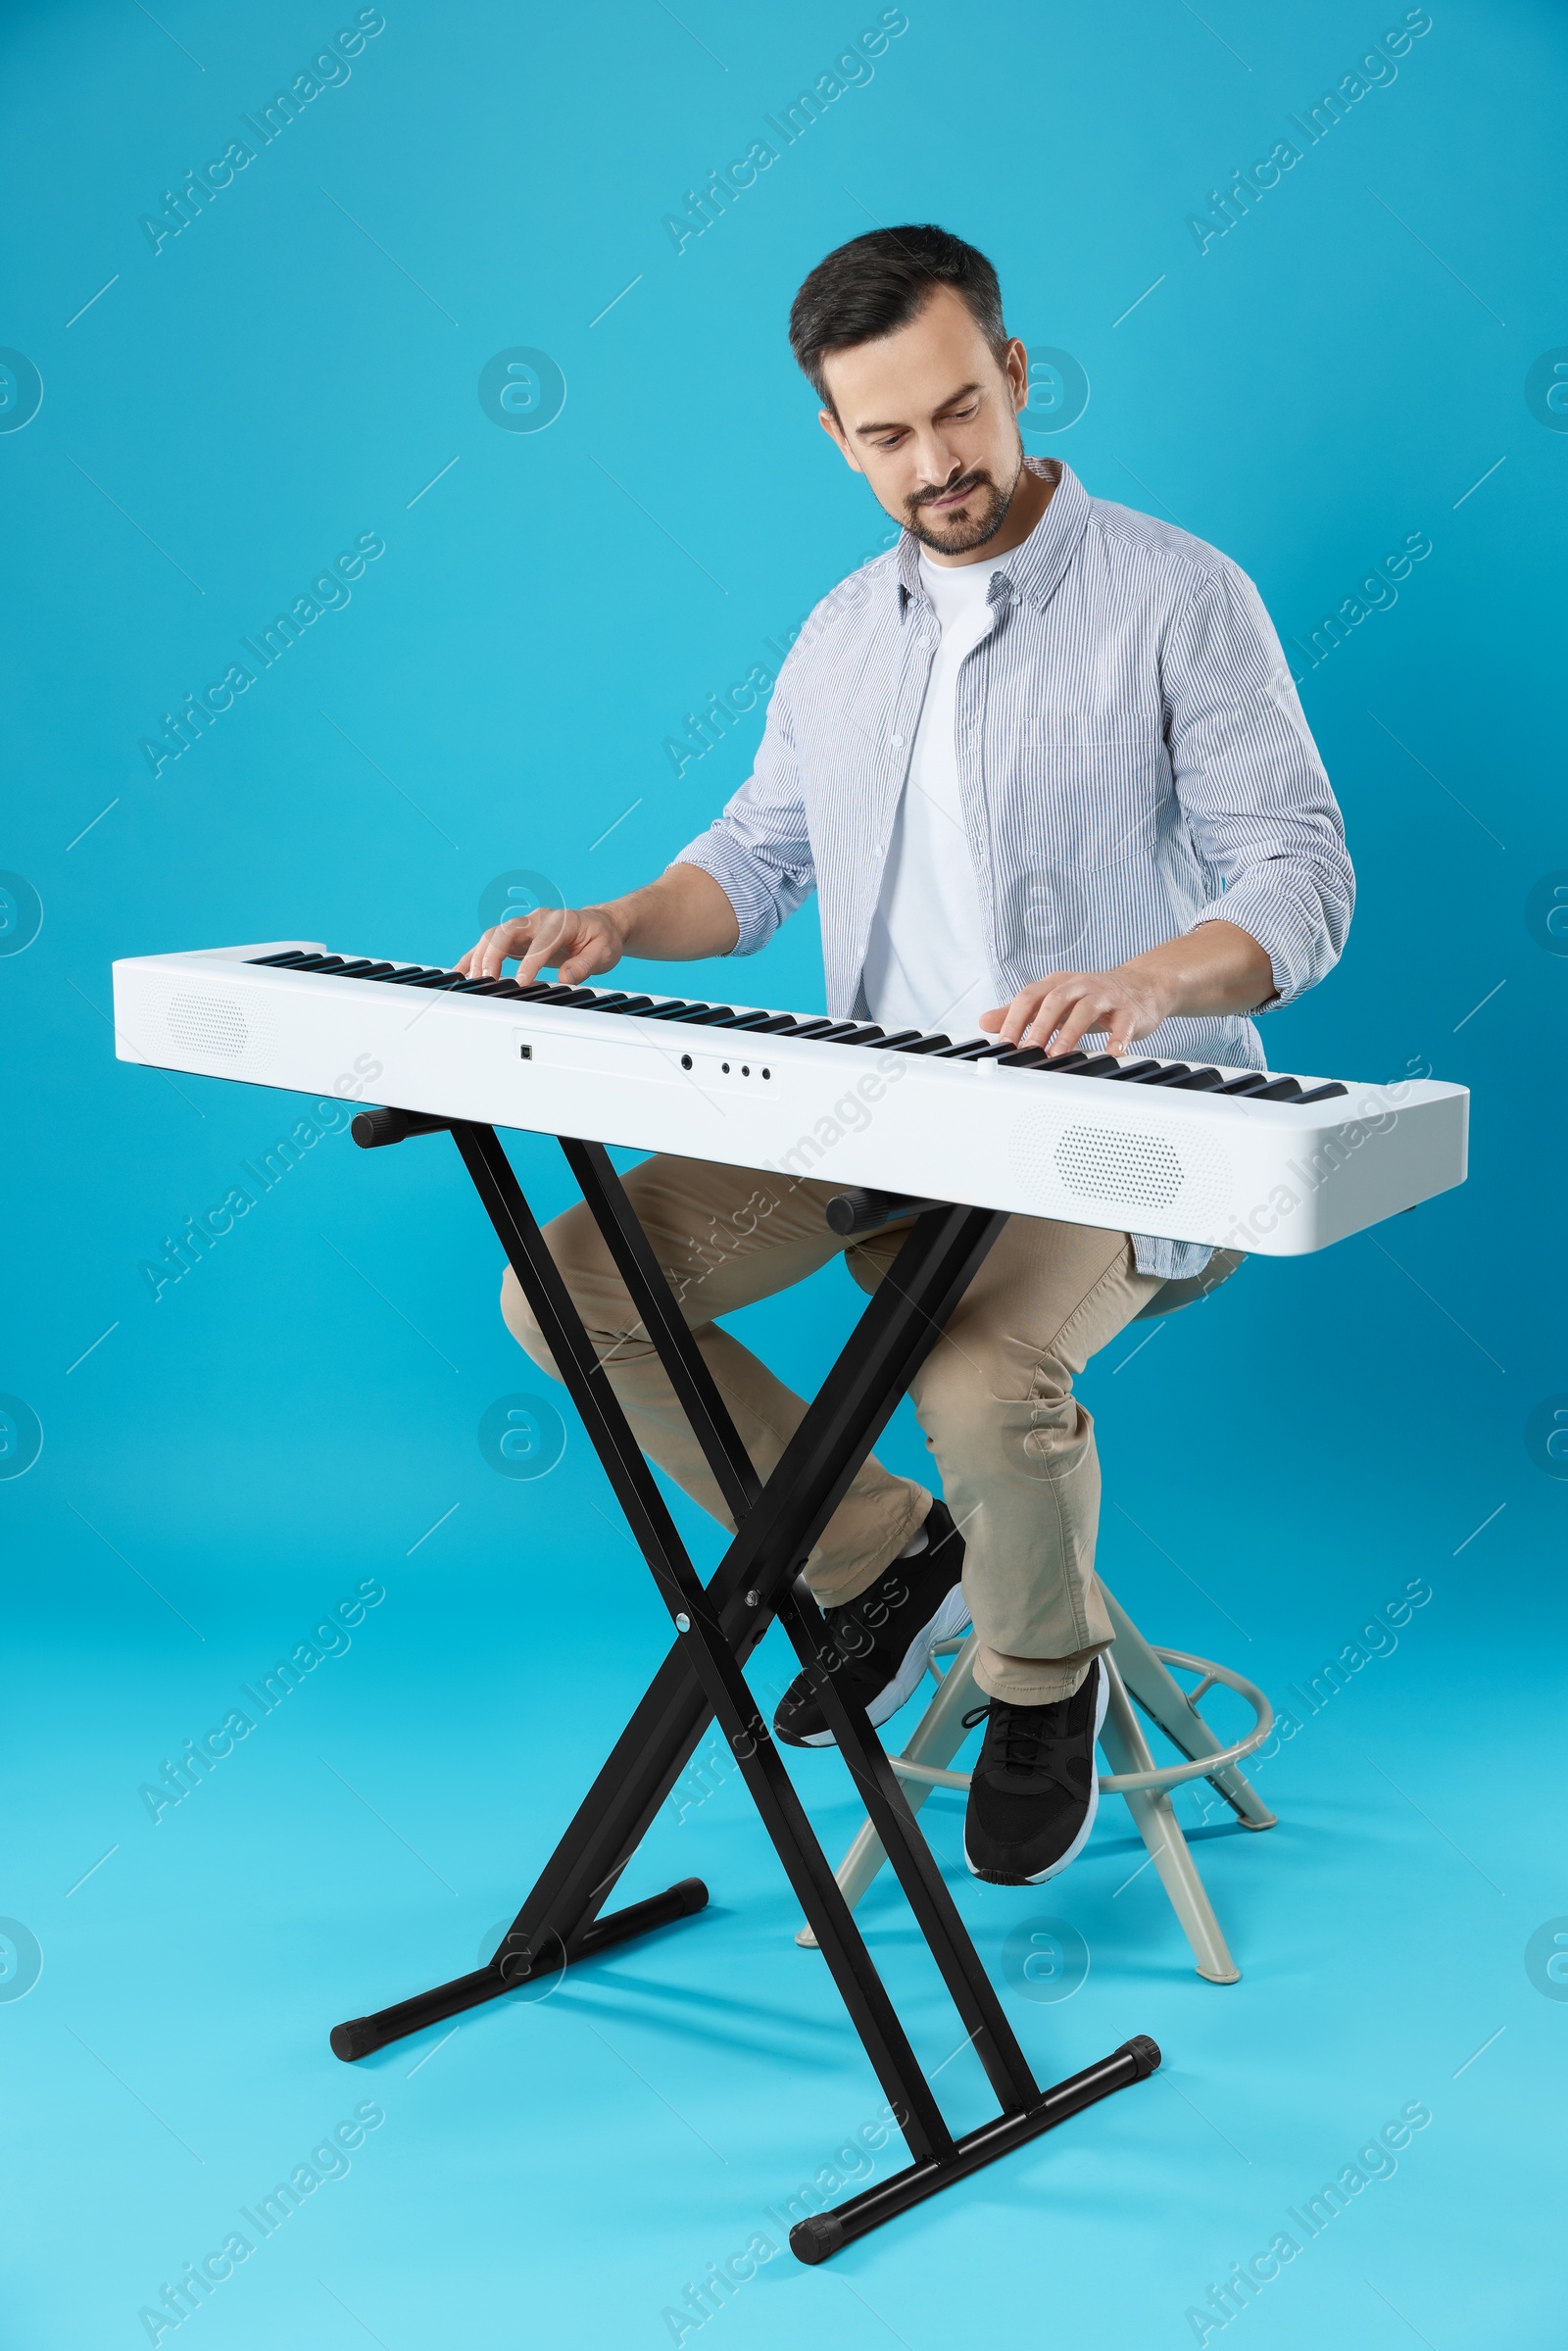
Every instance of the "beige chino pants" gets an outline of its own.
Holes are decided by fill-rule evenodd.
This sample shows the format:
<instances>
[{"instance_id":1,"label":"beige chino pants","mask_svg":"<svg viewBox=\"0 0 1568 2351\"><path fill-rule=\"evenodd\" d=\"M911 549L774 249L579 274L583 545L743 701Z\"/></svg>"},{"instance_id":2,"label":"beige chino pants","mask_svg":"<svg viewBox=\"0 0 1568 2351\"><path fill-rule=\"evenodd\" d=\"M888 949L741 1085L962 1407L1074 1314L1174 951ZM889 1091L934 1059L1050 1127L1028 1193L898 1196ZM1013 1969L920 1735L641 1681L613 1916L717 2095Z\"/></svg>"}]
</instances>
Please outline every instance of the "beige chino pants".
<instances>
[{"instance_id":1,"label":"beige chino pants","mask_svg":"<svg viewBox=\"0 0 1568 2351\"><path fill-rule=\"evenodd\" d=\"M966 1546L963 1585L977 1634L976 1679L988 1696L1034 1705L1070 1695L1113 1635L1093 1576L1101 1483L1091 1416L1073 1393L1073 1377L1162 1288L1158 1278L1138 1273L1128 1234L1012 1216L910 1387L912 1402ZM906 1222L848 1244L828 1228L824 1207L840 1186L660 1155L625 1176L625 1189L760 1477L771 1473L805 1411L804 1403L717 1323L719 1317L792 1287L841 1252L859 1287L873 1293L908 1232ZM588 1210L580 1203L550 1224L545 1236L642 1449L723 1526L734 1523ZM897 1555L923 1522L932 1498L916 1481L892 1475L872 1457L863 1465L811 1554L805 1573L820 1603L834 1606L856 1598ZM556 1367L509 1265L502 1286L502 1311L514 1338L553 1376Z\"/></svg>"}]
</instances>

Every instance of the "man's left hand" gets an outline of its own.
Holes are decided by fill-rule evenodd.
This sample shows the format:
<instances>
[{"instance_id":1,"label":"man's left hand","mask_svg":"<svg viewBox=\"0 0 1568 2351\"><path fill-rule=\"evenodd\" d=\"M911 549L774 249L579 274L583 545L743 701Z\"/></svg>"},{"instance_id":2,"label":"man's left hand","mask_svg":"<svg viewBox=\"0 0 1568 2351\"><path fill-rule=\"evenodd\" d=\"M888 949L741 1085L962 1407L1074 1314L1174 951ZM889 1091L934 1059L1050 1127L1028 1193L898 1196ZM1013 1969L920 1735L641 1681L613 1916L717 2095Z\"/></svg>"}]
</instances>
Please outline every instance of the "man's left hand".
<instances>
[{"instance_id":1,"label":"man's left hand","mask_svg":"<svg viewBox=\"0 0 1568 2351\"><path fill-rule=\"evenodd\" d=\"M1056 1056L1077 1050L1085 1034L1104 1032L1107 1051L1120 1057L1171 1016L1250 1012L1273 999L1276 985L1270 957L1250 934L1225 919L1213 916L1191 931L1103 973L1059 972L1026 986L1006 1005L979 1015L979 1026L1012 1045L1033 1044Z\"/></svg>"},{"instance_id":2,"label":"man's left hand","mask_svg":"<svg viewBox=\"0 0 1568 2351\"><path fill-rule=\"evenodd\" d=\"M1021 989L1008 1005L979 1015L979 1026L1010 1044L1041 1046L1054 1055L1078 1050L1082 1037L1091 1032L1105 1032L1108 1052L1121 1056L1134 1042L1150 1034L1176 1009L1177 988L1151 971L1123 966L1104 973L1057 973Z\"/></svg>"}]
</instances>

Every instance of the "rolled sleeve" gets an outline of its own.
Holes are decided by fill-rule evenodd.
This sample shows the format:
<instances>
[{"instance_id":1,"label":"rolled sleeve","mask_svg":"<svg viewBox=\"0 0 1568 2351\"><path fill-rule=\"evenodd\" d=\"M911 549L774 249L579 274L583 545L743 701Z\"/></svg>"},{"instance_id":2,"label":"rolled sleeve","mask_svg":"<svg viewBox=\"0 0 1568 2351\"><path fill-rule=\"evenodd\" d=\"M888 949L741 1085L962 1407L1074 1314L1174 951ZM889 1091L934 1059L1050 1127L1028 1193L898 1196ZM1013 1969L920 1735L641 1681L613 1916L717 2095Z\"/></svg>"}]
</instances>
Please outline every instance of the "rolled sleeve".
<instances>
[{"instance_id":1,"label":"rolled sleeve","mask_svg":"<svg viewBox=\"0 0 1568 2351\"><path fill-rule=\"evenodd\" d=\"M721 815L671 861L701 866L720 884L735 912L739 934L733 954L747 956L765 946L783 921L806 902L816 887L791 712L788 661L774 691L753 774L726 806Z\"/></svg>"},{"instance_id":2,"label":"rolled sleeve","mask_svg":"<svg viewBox=\"0 0 1568 2351\"><path fill-rule=\"evenodd\" d=\"M1270 956L1277 991L1265 1009L1288 1004L1326 975L1342 951L1352 911L1354 885L1342 817L1272 625L1253 585L1228 563L1200 587L1173 621L1162 659L1165 718L1175 790L1198 854L1219 886L1188 926L1222 918L1248 931Z\"/></svg>"}]
</instances>

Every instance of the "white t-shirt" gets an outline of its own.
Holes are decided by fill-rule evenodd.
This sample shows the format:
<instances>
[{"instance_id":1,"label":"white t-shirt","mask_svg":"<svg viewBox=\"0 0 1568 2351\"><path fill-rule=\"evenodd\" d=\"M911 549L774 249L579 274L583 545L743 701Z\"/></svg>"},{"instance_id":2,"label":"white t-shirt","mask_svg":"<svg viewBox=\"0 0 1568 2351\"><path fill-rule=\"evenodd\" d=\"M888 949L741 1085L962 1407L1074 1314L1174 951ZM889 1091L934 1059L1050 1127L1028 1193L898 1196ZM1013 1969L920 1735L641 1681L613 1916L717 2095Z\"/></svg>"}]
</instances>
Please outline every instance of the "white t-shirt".
<instances>
[{"instance_id":1,"label":"white t-shirt","mask_svg":"<svg viewBox=\"0 0 1568 2351\"><path fill-rule=\"evenodd\" d=\"M985 562L949 567L933 563L921 551L921 574L943 631L925 695L870 932L862 981L871 1017L889 1031L911 1027L948 1033L956 1042L979 1034L976 1015L1000 1002L989 967L978 889L963 819L955 735L956 683L960 664L992 623L988 598L996 566Z\"/></svg>"}]
</instances>

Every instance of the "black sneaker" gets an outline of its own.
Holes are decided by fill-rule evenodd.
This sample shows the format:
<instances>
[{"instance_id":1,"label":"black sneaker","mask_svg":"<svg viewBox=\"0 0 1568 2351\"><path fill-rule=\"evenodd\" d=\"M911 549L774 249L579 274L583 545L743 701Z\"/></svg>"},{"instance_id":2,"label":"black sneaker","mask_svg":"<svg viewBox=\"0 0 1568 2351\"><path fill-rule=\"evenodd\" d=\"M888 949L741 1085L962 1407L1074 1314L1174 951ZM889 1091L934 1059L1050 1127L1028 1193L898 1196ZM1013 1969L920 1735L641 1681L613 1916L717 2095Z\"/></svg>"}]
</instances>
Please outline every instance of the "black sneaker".
<instances>
[{"instance_id":1,"label":"black sneaker","mask_svg":"<svg viewBox=\"0 0 1568 2351\"><path fill-rule=\"evenodd\" d=\"M868 1589L850 1603L822 1612L839 1660L832 1670L843 1678L839 1686L862 1700L873 1727L888 1719L908 1700L926 1670L934 1643L962 1632L971 1621L960 1584L964 1544L944 1502L935 1500L924 1524L929 1542L918 1554L894 1560ZM797 1745L819 1746L835 1742L808 1674L803 1670L790 1685L775 1710L773 1729L780 1740Z\"/></svg>"},{"instance_id":2,"label":"black sneaker","mask_svg":"<svg viewBox=\"0 0 1568 2351\"><path fill-rule=\"evenodd\" d=\"M969 1724L988 1717L982 1750L971 1779L964 1832L965 1858L970 1873L985 1882L1006 1885L1040 1884L1059 1873L1080 1853L1090 1834L1098 1806L1096 1745L1108 1701L1109 1677L1102 1659L1097 1656L1080 1690L1067 1699L1042 1706L1016 1706L994 1699L964 1719Z\"/></svg>"}]
</instances>

